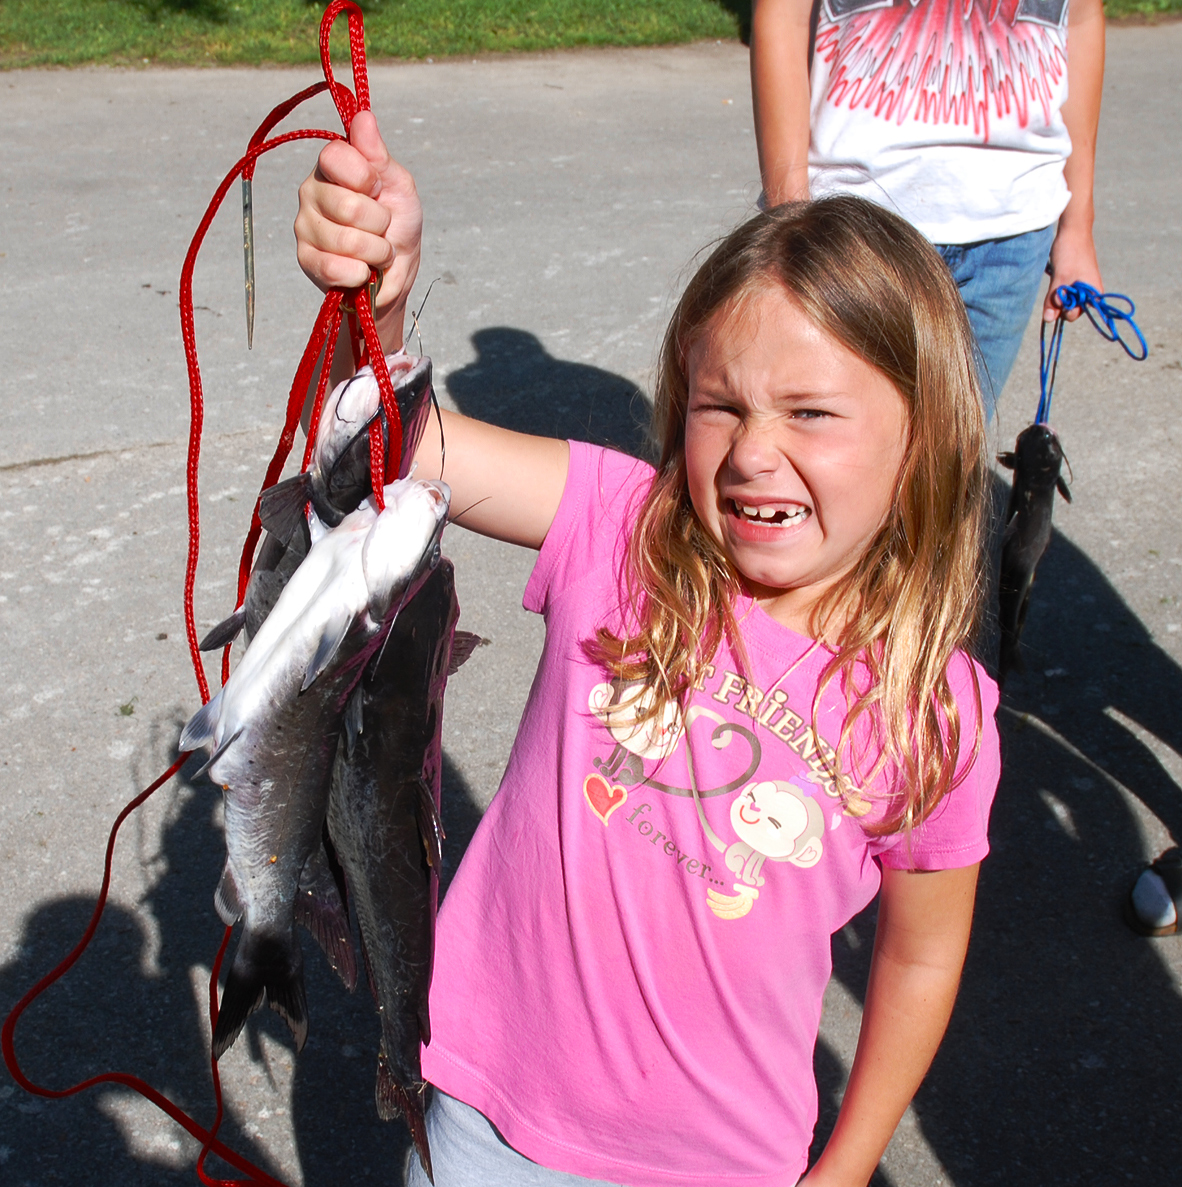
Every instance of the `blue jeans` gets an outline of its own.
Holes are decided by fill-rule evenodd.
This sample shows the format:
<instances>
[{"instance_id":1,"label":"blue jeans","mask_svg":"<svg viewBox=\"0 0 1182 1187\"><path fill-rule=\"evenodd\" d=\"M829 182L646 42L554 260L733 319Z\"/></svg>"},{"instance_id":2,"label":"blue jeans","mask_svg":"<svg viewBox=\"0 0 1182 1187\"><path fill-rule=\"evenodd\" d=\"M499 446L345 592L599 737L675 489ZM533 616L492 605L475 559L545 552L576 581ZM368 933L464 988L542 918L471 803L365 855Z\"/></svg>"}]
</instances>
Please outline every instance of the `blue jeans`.
<instances>
[{"instance_id":1,"label":"blue jeans","mask_svg":"<svg viewBox=\"0 0 1182 1187\"><path fill-rule=\"evenodd\" d=\"M1012 368L1042 280L1056 229L1054 225L1012 237L966 244L935 245L949 267L961 293L977 343L979 375L987 420L992 420L999 397ZM1038 389L1035 375L1030 377L1031 409L1037 404Z\"/></svg>"},{"instance_id":2,"label":"blue jeans","mask_svg":"<svg viewBox=\"0 0 1182 1187\"><path fill-rule=\"evenodd\" d=\"M436 1187L614 1187L611 1182L589 1179L544 1168L509 1147L490 1121L474 1108L436 1090L426 1121ZM409 1153L404 1187L430 1187L413 1147Z\"/></svg>"},{"instance_id":3,"label":"blue jeans","mask_svg":"<svg viewBox=\"0 0 1182 1187\"><path fill-rule=\"evenodd\" d=\"M427 1130L436 1187L614 1187L609 1183L547 1169L523 1156L507 1144L489 1120L469 1105L436 1090L426 1117ZM408 1154L405 1176L405 1187L431 1187L412 1146Z\"/></svg>"}]
</instances>

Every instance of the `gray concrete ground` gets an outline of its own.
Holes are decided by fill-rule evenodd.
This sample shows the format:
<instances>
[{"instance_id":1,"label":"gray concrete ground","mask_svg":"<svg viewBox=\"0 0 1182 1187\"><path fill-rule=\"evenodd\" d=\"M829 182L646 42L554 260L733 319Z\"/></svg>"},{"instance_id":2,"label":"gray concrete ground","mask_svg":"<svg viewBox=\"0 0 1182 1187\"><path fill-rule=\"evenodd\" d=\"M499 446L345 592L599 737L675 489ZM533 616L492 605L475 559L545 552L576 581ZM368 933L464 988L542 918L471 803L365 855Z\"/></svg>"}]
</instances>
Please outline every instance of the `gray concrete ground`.
<instances>
[{"instance_id":1,"label":"gray concrete ground","mask_svg":"<svg viewBox=\"0 0 1182 1187\"><path fill-rule=\"evenodd\" d=\"M1068 329L1054 414L1073 467L1075 504L1056 508L1058 532L1042 568L1027 629L1029 673L1010 682L1001 712L1006 764L962 998L948 1038L878 1177L894 1185L1175 1183L1182 1080L1182 940L1139 940L1122 927L1117 906L1137 864L1182 836L1182 539L1177 522L1182 381L1182 233L1178 203L1182 25L1112 30L1098 170L1098 238L1108 287L1133 294L1153 354L1138 365L1082 325ZM267 108L312 80L310 71L101 71L0 74L0 853L0 1012L76 942L94 904L106 831L120 806L168 765L181 724L199 703L182 636L184 439L189 409L176 312L179 265L205 202ZM423 282L439 277L423 317L423 342L451 404L510 425L635 445L659 333L695 250L751 212L758 190L744 49L734 44L382 67L372 70L374 103L393 148L417 176L428 217ZM217 799L208 783L173 782L128 823L117 848L111 904L90 952L21 1022L16 1046L31 1076L56 1087L112 1067L141 1074L204 1120L211 1118L204 988L220 931L210 899L221 862ZM318 298L295 269L290 234L296 188L316 150L297 144L261 162L256 187L259 316L253 354L245 351L236 213L219 216L198 269L195 302L207 400L198 620L211 625L231 609L235 556ZM282 1028L266 1010L222 1063L228 1103L225 1138L289 1184L396 1181L405 1132L377 1121L371 1100L376 1027L364 993L349 1000L311 956L312 1038L297 1060ZM450 865L495 789L531 676L540 628L518 605L531 556L452 531L464 624L493 640L451 684L446 737ZM58 1103L29 1097L0 1077L0 1181L17 1185L193 1182L194 1142L150 1107L114 1087ZM840 933L817 1065L826 1133L854 1047L874 919L866 915ZM1031 418L1037 395L1037 338L1032 329L1000 411L1003 446ZM302 120L333 128L336 116L322 100Z\"/></svg>"}]
</instances>

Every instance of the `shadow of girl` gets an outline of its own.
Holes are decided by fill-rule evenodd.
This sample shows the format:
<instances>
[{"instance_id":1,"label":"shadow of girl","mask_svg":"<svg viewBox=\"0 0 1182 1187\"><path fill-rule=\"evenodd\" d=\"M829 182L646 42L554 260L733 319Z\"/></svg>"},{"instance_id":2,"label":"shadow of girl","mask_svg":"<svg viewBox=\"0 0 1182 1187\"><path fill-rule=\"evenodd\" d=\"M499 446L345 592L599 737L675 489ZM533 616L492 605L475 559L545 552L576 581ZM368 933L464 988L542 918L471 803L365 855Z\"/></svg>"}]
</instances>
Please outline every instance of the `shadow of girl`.
<instances>
[{"instance_id":1,"label":"shadow of girl","mask_svg":"<svg viewBox=\"0 0 1182 1187\"><path fill-rule=\"evenodd\" d=\"M983 864L974 931L958 1004L947 1037L914 1104L926 1139L952 1181L965 1187L1176 1181L1177 1134L1182 1118L1182 1003L1171 967L1179 967L1173 940L1145 941L1125 928L1118 908L1145 853L1141 825L1117 782L1130 789L1176 838L1182 835L1182 793L1146 743L1149 735L1182 754L1182 669L1161 649L1094 562L1058 533L1040 567L1023 639L1027 673L1010 675L998 717L1003 744L1003 773L991 824L992 853ZM835 937L835 974L861 999L874 925L869 913L853 922L861 942L856 952Z\"/></svg>"}]
</instances>

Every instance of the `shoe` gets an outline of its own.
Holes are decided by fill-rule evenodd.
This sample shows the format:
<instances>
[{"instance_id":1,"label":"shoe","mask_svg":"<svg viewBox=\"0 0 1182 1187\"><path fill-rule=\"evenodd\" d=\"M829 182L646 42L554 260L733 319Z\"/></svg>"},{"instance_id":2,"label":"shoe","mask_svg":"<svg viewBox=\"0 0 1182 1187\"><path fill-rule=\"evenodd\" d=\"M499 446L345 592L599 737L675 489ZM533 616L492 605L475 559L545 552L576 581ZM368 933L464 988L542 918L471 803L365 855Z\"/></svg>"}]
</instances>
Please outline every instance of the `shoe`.
<instances>
[{"instance_id":1,"label":"shoe","mask_svg":"<svg viewBox=\"0 0 1182 1187\"><path fill-rule=\"evenodd\" d=\"M1182 851L1176 848L1167 851L1142 870L1125 900L1123 913L1126 924L1134 931L1143 936L1160 937L1182 933Z\"/></svg>"}]
</instances>

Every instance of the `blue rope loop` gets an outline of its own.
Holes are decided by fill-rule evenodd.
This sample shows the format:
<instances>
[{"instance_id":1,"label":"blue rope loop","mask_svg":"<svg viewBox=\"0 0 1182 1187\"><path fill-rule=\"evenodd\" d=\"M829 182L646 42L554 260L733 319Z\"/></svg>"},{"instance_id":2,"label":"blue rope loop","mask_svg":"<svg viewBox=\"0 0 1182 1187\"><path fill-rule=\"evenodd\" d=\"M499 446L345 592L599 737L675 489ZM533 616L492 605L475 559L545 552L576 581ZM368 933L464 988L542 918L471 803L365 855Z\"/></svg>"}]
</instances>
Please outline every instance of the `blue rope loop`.
<instances>
[{"instance_id":1,"label":"blue rope loop","mask_svg":"<svg viewBox=\"0 0 1182 1187\"><path fill-rule=\"evenodd\" d=\"M1070 285L1059 286L1054 293L1061 310L1051 329L1049 346L1047 340L1047 322L1043 322L1040 329L1040 398L1035 423L1044 425L1048 421L1063 332L1068 311L1081 310L1099 334L1108 341L1119 343L1129 357L1141 362L1148 356L1148 346L1145 338L1134 320L1135 305L1127 295L1116 293L1101 293L1086 282L1078 281ZM1135 334L1141 352L1137 354L1122 334L1120 325L1125 321Z\"/></svg>"}]
</instances>

